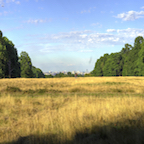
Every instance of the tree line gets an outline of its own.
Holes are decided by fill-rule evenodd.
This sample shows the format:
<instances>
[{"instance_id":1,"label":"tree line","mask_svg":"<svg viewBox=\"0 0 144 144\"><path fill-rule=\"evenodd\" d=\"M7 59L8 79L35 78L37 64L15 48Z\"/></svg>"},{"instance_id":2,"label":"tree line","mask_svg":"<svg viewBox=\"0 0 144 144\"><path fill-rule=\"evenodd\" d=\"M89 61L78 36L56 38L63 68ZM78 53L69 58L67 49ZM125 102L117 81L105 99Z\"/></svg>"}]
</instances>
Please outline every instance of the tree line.
<instances>
[{"instance_id":1,"label":"tree line","mask_svg":"<svg viewBox=\"0 0 144 144\"><path fill-rule=\"evenodd\" d=\"M65 74L61 72L59 73L58 73L54 76L50 74L51 75L45 75L45 78L55 78L68 77L81 77L88 76L86 74L84 75L75 73L75 74L70 73L72 72L67 72L67 74Z\"/></svg>"},{"instance_id":2,"label":"tree line","mask_svg":"<svg viewBox=\"0 0 144 144\"><path fill-rule=\"evenodd\" d=\"M28 54L24 51L23 50L20 54L20 57L18 57L17 50L15 47L15 46L12 41L10 41L7 37L3 37L3 34L1 30L0 32L0 78L15 78L19 77L26 78L45 78L45 76L41 70L40 69L33 66L30 58Z\"/></svg>"},{"instance_id":3,"label":"tree line","mask_svg":"<svg viewBox=\"0 0 144 144\"><path fill-rule=\"evenodd\" d=\"M96 61L94 69L91 73L90 75L93 76L144 76L144 40L142 36L139 36L135 38L134 42L134 46L131 45L127 43L125 45L120 52L108 54L107 53L102 56Z\"/></svg>"},{"instance_id":4,"label":"tree line","mask_svg":"<svg viewBox=\"0 0 144 144\"><path fill-rule=\"evenodd\" d=\"M144 76L144 40L142 36L139 36L135 38L134 42L134 46L131 45L127 43L125 45L120 52L108 54L107 53L102 56L96 61L94 69L90 74L86 74L85 76L137 76ZM62 73L56 74L55 76L49 75L44 75L44 74L41 69L37 68L36 67L32 65L31 59L28 54L24 51L21 52L19 57L18 58L17 50L14 45L12 41L10 41L7 37L3 37L3 34L1 30L0 33L0 78L15 78L19 77L26 78L39 78L68 77L74 77L75 75L70 72L66 75ZM77 75L77 77L84 77L81 75Z\"/></svg>"}]
</instances>

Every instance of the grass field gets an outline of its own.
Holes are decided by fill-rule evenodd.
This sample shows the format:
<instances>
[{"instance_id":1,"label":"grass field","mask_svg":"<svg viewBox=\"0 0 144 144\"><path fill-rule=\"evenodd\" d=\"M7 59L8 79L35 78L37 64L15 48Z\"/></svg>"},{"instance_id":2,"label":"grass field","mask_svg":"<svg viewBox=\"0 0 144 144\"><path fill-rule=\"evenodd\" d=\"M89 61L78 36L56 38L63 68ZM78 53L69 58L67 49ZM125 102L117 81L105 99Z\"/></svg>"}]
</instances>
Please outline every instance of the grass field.
<instances>
[{"instance_id":1,"label":"grass field","mask_svg":"<svg viewBox=\"0 0 144 144\"><path fill-rule=\"evenodd\" d=\"M86 77L82 78L65 78L27 79L23 78L9 79L0 79L0 144L73 144L144 144L144 77Z\"/></svg>"}]
</instances>

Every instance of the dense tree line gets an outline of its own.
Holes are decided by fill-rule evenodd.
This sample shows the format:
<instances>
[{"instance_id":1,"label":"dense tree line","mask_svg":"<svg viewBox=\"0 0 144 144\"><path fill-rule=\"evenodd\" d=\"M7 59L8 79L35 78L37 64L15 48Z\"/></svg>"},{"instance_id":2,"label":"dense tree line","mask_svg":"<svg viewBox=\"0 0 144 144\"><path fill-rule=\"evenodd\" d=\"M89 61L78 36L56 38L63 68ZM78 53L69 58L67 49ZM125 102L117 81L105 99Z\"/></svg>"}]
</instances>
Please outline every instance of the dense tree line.
<instances>
[{"instance_id":1,"label":"dense tree line","mask_svg":"<svg viewBox=\"0 0 144 144\"><path fill-rule=\"evenodd\" d=\"M144 40L142 36L137 36L139 37L136 37L134 42L134 46L131 46L129 43L125 44L125 46L120 52L108 54L104 54L104 56L102 56L96 61L94 69L91 73L91 75L96 76L144 76Z\"/></svg>"},{"instance_id":2,"label":"dense tree line","mask_svg":"<svg viewBox=\"0 0 144 144\"><path fill-rule=\"evenodd\" d=\"M17 50L15 47L15 46L7 37L3 37L3 34L1 30L0 33L0 78L14 78L18 77L29 78L45 78L45 76L41 70L40 69L33 66L31 60L29 56L26 52L21 52L20 57L18 57Z\"/></svg>"}]
</instances>

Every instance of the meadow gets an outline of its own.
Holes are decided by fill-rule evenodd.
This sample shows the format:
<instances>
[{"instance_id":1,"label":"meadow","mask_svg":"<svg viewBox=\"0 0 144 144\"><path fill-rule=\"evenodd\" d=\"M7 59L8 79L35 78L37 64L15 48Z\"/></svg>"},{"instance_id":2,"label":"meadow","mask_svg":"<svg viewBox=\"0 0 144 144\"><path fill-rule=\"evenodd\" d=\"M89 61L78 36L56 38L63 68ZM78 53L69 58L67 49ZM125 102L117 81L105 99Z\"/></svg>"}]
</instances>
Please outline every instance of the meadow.
<instances>
[{"instance_id":1,"label":"meadow","mask_svg":"<svg viewBox=\"0 0 144 144\"><path fill-rule=\"evenodd\" d=\"M0 144L96 144L143 144L144 142L144 77L83 77L76 78L73 77L69 78L36 78L30 79L30 78L0 79Z\"/></svg>"}]
</instances>

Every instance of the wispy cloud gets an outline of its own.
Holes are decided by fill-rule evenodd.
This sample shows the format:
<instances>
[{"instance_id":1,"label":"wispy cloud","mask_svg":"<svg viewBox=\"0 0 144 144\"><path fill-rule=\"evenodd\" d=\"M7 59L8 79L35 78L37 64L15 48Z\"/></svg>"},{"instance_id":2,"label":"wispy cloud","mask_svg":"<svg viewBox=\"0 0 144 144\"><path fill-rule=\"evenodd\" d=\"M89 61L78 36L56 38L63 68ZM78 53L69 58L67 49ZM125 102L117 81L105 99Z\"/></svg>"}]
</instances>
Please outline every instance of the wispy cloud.
<instances>
[{"instance_id":1,"label":"wispy cloud","mask_svg":"<svg viewBox=\"0 0 144 144\"><path fill-rule=\"evenodd\" d=\"M32 23L36 24L40 23L51 22L52 20L53 19L46 20L48 19L43 20L45 19L30 19L26 21L23 22L28 23Z\"/></svg>"},{"instance_id":2,"label":"wispy cloud","mask_svg":"<svg viewBox=\"0 0 144 144\"><path fill-rule=\"evenodd\" d=\"M141 9L144 9L144 6L142 6Z\"/></svg>"},{"instance_id":3,"label":"wispy cloud","mask_svg":"<svg viewBox=\"0 0 144 144\"><path fill-rule=\"evenodd\" d=\"M81 50L78 52L92 52L94 50Z\"/></svg>"},{"instance_id":4,"label":"wispy cloud","mask_svg":"<svg viewBox=\"0 0 144 144\"><path fill-rule=\"evenodd\" d=\"M20 26L8 28L7 29L3 29L3 32L7 32L16 30L21 29L25 28L23 27L25 26L21 25Z\"/></svg>"},{"instance_id":5,"label":"wispy cloud","mask_svg":"<svg viewBox=\"0 0 144 144\"><path fill-rule=\"evenodd\" d=\"M13 12L8 11L4 11L0 13L0 15L6 15L11 13Z\"/></svg>"},{"instance_id":6,"label":"wispy cloud","mask_svg":"<svg viewBox=\"0 0 144 144\"><path fill-rule=\"evenodd\" d=\"M69 64L66 66L74 66L76 64Z\"/></svg>"},{"instance_id":7,"label":"wispy cloud","mask_svg":"<svg viewBox=\"0 0 144 144\"><path fill-rule=\"evenodd\" d=\"M101 28L102 26L102 24L101 24L97 22L98 23L92 23L91 26L97 26Z\"/></svg>"},{"instance_id":8,"label":"wispy cloud","mask_svg":"<svg viewBox=\"0 0 144 144\"><path fill-rule=\"evenodd\" d=\"M6 0L6 3L9 3L13 2L17 4L20 4L20 1L12 0Z\"/></svg>"},{"instance_id":9,"label":"wispy cloud","mask_svg":"<svg viewBox=\"0 0 144 144\"><path fill-rule=\"evenodd\" d=\"M115 32L117 30L113 29L107 29L107 32Z\"/></svg>"},{"instance_id":10,"label":"wispy cloud","mask_svg":"<svg viewBox=\"0 0 144 144\"><path fill-rule=\"evenodd\" d=\"M16 1L16 4L20 4L20 1Z\"/></svg>"},{"instance_id":11,"label":"wispy cloud","mask_svg":"<svg viewBox=\"0 0 144 144\"><path fill-rule=\"evenodd\" d=\"M62 33L57 33L57 34L41 36L39 35L38 37L34 36L30 36L28 37L29 41L30 41L35 38L37 42L38 43L34 43L33 46L30 44L27 46L26 47L32 49L30 48L34 47L35 51L38 51L46 53L55 52L67 51L82 52L90 52L94 51L95 48L98 48L103 45L110 46L120 45L124 45L127 42L133 42L136 37L139 36L144 36L144 29L126 28L128 29L108 29L107 28L106 33L98 33L94 31L84 30L86 31L74 31ZM114 33L108 33L110 32L116 32Z\"/></svg>"},{"instance_id":12,"label":"wispy cloud","mask_svg":"<svg viewBox=\"0 0 144 144\"><path fill-rule=\"evenodd\" d=\"M144 18L144 11L137 12L135 11L127 11L129 12L119 14L116 16L114 16L114 17L122 19L124 21L131 21L135 20L139 18Z\"/></svg>"},{"instance_id":13,"label":"wispy cloud","mask_svg":"<svg viewBox=\"0 0 144 144\"><path fill-rule=\"evenodd\" d=\"M95 11L96 7L91 7L93 8L90 8L86 10L82 10L81 13L81 14L86 13L92 13L90 12Z\"/></svg>"}]
</instances>

